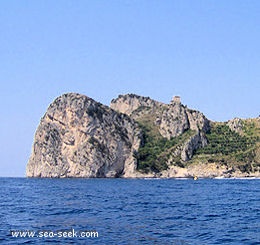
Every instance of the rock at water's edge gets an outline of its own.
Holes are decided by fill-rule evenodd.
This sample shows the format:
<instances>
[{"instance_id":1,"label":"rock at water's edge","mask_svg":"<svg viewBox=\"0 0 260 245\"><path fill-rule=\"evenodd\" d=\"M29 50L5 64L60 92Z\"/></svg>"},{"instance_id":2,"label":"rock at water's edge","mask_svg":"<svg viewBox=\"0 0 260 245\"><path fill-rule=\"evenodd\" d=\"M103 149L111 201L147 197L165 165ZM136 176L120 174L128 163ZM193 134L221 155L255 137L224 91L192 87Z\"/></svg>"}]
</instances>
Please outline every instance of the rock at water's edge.
<instances>
[{"instance_id":1,"label":"rock at water's edge","mask_svg":"<svg viewBox=\"0 0 260 245\"><path fill-rule=\"evenodd\" d=\"M26 174L27 177L110 177L131 176L136 168L136 161L133 156L133 153L138 150L141 140L141 134L137 124L130 118L124 114L118 113L108 107L101 104L86 96L74 93L69 93L58 97L49 107L42 119L36 131L31 155L27 165Z\"/></svg>"}]
</instances>

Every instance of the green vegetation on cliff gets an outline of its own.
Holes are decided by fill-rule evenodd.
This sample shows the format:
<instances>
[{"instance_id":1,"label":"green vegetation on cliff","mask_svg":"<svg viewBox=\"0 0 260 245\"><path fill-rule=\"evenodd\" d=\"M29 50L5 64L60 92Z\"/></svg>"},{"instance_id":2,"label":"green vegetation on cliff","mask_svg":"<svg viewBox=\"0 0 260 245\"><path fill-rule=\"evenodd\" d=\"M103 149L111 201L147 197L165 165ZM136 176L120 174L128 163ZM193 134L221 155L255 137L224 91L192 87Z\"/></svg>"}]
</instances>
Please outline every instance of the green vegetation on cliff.
<instances>
[{"instance_id":1,"label":"green vegetation on cliff","mask_svg":"<svg viewBox=\"0 0 260 245\"><path fill-rule=\"evenodd\" d=\"M190 137L196 132L189 130L185 131L181 136L169 139L169 140L161 136L157 126L153 123L155 119L153 115L147 114L138 120L139 124L143 131L143 145L134 156L137 160L137 169L142 172L146 173L151 172L160 172L168 168L169 164L173 164L182 167L184 167L192 163L215 163L239 169L242 172L253 172L260 169L260 131L259 122L253 119L247 120L243 120L242 127L239 133L231 130L227 123L211 123L211 130L206 135L208 142L207 146L197 149L194 156L190 161L186 162L181 161L180 156L174 154L177 148L185 142Z\"/></svg>"},{"instance_id":2,"label":"green vegetation on cliff","mask_svg":"<svg viewBox=\"0 0 260 245\"><path fill-rule=\"evenodd\" d=\"M253 119L243 120L241 129L239 133L234 131L230 129L227 123L212 123L210 131L206 135L208 140L208 144L206 147L198 149L196 153L191 162L200 162L209 163L213 162L218 163L240 169L243 172L253 172L259 169L260 165L260 155L259 150L260 142L260 133L259 122Z\"/></svg>"},{"instance_id":3,"label":"green vegetation on cliff","mask_svg":"<svg viewBox=\"0 0 260 245\"><path fill-rule=\"evenodd\" d=\"M251 148L256 143L257 139L256 137L251 137L243 136L234 131L233 131L225 124L215 124L217 125L212 125L211 130L206 134L209 144L205 147L197 150L197 154L202 154L200 153L209 154L220 154L227 155L242 152L244 152Z\"/></svg>"},{"instance_id":4,"label":"green vegetation on cliff","mask_svg":"<svg viewBox=\"0 0 260 245\"><path fill-rule=\"evenodd\" d=\"M152 114L148 114L144 116L139 120L138 121L139 125L142 129L143 133L143 143L141 147L137 153L133 156L137 159L137 166L138 170L147 173L150 171L155 172L159 172L168 168L165 162L159 161L158 162L157 158L160 154L166 147L167 139L163 138L159 132L158 128L153 124L154 117Z\"/></svg>"},{"instance_id":5,"label":"green vegetation on cliff","mask_svg":"<svg viewBox=\"0 0 260 245\"><path fill-rule=\"evenodd\" d=\"M183 163L180 160L180 156L172 156L177 147L182 144L190 137L194 134L194 131L188 130L181 135L180 136L169 139L162 137L157 127L154 125L153 120L154 119L152 115L147 115L142 117L139 121L139 125L142 129L143 133L143 144L139 150L134 156L137 160L137 169L142 172L146 173L151 172L155 172L157 173L167 169L168 167L167 163L170 158L172 158L172 162L176 165L181 166L179 167L184 167Z\"/></svg>"}]
</instances>

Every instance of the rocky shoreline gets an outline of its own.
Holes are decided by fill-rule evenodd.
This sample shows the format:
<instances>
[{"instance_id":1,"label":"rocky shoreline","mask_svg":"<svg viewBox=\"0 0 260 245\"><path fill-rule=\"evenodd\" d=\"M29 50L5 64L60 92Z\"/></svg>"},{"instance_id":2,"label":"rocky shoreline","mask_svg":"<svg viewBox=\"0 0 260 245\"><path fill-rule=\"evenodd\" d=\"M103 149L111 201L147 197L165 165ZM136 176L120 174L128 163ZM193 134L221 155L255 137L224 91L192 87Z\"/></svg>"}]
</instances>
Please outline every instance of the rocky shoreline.
<instances>
[{"instance_id":1,"label":"rocky shoreline","mask_svg":"<svg viewBox=\"0 0 260 245\"><path fill-rule=\"evenodd\" d=\"M219 166L214 164L210 164L206 166L203 164L199 164L201 165L191 166L187 167L189 168L181 168L177 166L172 166L167 170L163 171L159 173L154 173L144 174L139 172L135 172L132 176L122 176L125 178L192 178L196 177L200 179L203 178L256 178L260 178L260 172L248 173L242 172L238 170L228 169L227 168L223 166Z\"/></svg>"}]
</instances>

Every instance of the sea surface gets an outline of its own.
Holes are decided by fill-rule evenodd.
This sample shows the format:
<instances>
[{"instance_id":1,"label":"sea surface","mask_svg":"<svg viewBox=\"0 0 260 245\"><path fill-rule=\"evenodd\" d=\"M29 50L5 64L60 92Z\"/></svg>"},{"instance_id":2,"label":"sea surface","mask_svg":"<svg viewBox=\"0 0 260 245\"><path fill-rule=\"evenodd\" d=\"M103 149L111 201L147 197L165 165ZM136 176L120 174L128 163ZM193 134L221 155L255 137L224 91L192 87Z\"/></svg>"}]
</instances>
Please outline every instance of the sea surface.
<instances>
[{"instance_id":1,"label":"sea surface","mask_svg":"<svg viewBox=\"0 0 260 245\"><path fill-rule=\"evenodd\" d=\"M156 244L192 245L200 244L260 244L260 179L200 179L196 181L189 179L39 179L17 178L0 178L0 244L7 244Z\"/></svg>"}]
</instances>

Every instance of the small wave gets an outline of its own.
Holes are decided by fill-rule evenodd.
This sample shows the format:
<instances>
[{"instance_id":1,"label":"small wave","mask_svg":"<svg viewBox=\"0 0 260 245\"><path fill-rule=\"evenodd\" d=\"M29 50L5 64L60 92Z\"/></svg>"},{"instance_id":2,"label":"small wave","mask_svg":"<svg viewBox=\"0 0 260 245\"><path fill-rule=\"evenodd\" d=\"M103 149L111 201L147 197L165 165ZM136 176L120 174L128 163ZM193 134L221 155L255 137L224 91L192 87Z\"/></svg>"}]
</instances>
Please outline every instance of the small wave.
<instances>
[{"instance_id":1,"label":"small wave","mask_svg":"<svg viewBox=\"0 0 260 245\"><path fill-rule=\"evenodd\" d=\"M253 180L260 179L260 177L224 177L218 176L220 177L216 177L213 179L226 180L230 180L228 179L235 180L233 179L242 180Z\"/></svg>"},{"instance_id":2,"label":"small wave","mask_svg":"<svg viewBox=\"0 0 260 245\"><path fill-rule=\"evenodd\" d=\"M142 179L147 180L159 180L163 178L158 178L150 177L152 178L147 177Z\"/></svg>"}]
</instances>

